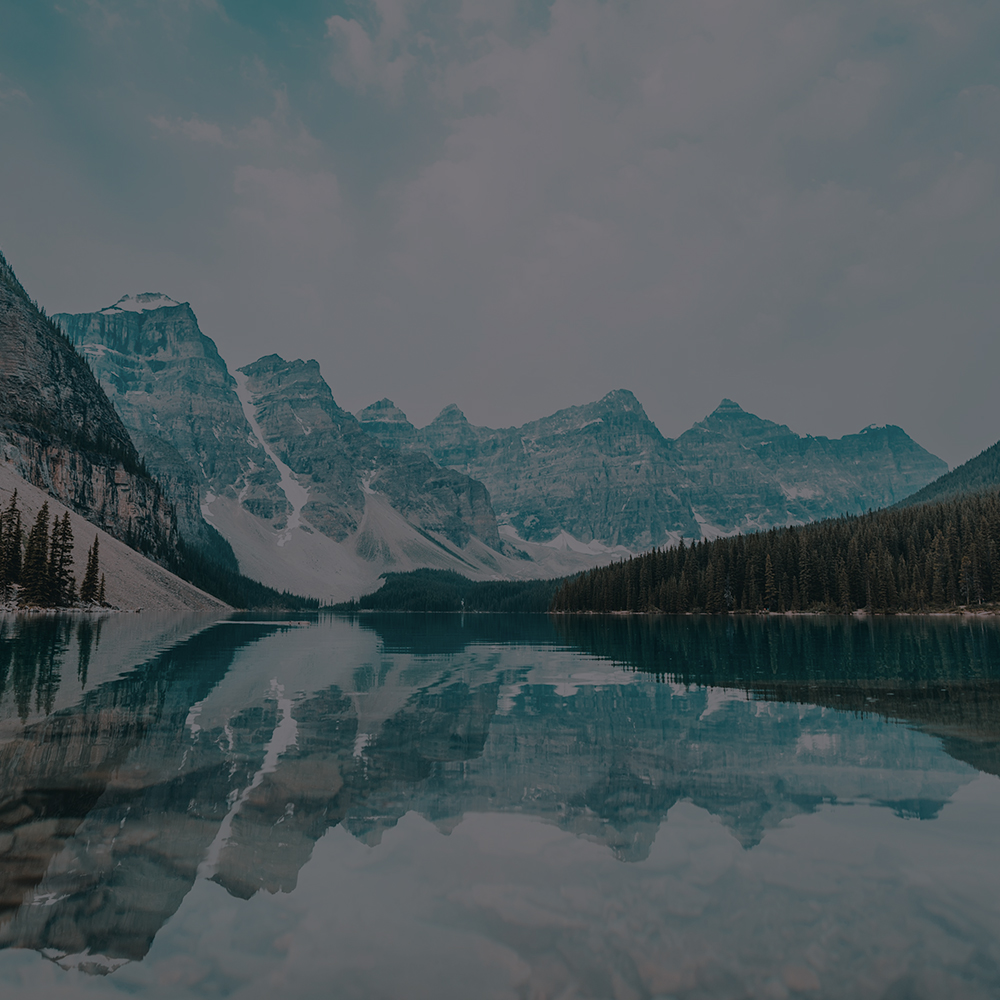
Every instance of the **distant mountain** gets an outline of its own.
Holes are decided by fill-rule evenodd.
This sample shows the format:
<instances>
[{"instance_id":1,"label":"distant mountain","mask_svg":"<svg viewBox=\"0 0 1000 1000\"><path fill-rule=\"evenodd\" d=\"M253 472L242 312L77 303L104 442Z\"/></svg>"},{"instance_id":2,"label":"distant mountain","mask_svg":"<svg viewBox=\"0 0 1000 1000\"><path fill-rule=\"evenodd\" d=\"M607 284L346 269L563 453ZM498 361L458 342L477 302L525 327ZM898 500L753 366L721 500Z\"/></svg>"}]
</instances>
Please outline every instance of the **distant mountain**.
<instances>
[{"instance_id":1,"label":"distant mountain","mask_svg":"<svg viewBox=\"0 0 1000 1000\"><path fill-rule=\"evenodd\" d=\"M714 537L782 525L803 523L842 513L856 513L895 502L928 483L948 467L895 426L871 427L839 439L798 435L785 426L750 415L729 399L674 441L662 436L631 392L618 389L597 402L560 411L547 418L520 427L497 430L471 425L457 406L450 405L428 426L419 430L386 398L357 413L361 424L388 447L424 451L440 464L480 479L489 489L503 532L532 541L595 550L619 545L635 552L687 538Z\"/></svg>"},{"instance_id":2,"label":"distant mountain","mask_svg":"<svg viewBox=\"0 0 1000 1000\"><path fill-rule=\"evenodd\" d=\"M680 463L692 480L691 504L707 538L740 530L806 523L832 516L862 512L892 504L925 485L947 469L947 464L918 445L899 426L868 426L858 433L836 439L798 435L786 426L749 414L728 398L711 414L675 440Z\"/></svg>"},{"instance_id":3,"label":"distant mountain","mask_svg":"<svg viewBox=\"0 0 1000 1000\"><path fill-rule=\"evenodd\" d=\"M154 476L176 502L179 531L213 562L273 586L336 601L358 596L377 585L380 575L426 567L463 573L475 579L549 577L573 572L684 538L709 538L892 504L922 487L947 469L897 427L870 428L838 440L798 436L787 427L751 415L729 400L676 440L666 439L627 389L516 428L494 429L471 425L457 405L447 406L430 425L418 430L391 401L383 399L354 416L339 408L315 361L289 361L272 354L232 374L188 305L158 292L144 292L92 313L59 314L58 324L87 357Z\"/></svg>"},{"instance_id":4,"label":"distant mountain","mask_svg":"<svg viewBox=\"0 0 1000 1000\"><path fill-rule=\"evenodd\" d=\"M439 464L462 471L482 481L489 490L499 518L523 539L567 545L597 543L594 548L622 546L633 551L698 533L698 527L687 498L679 493L691 487L677 460L676 449L660 433L631 392L619 390L592 404L564 409L550 417L515 428L496 430L471 425L456 405L447 406L426 429L406 431L397 411L381 403L358 414L363 426L387 445L423 450Z\"/></svg>"},{"instance_id":5,"label":"distant mountain","mask_svg":"<svg viewBox=\"0 0 1000 1000\"><path fill-rule=\"evenodd\" d=\"M427 567L456 570L479 578L562 575L596 563L543 548L538 563L524 546L512 547L500 538L489 495L483 485L459 471L442 468L421 452L384 447L336 403L315 361L287 361L273 354L231 374L212 340L203 333L190 306L160 293L141 293L94 313L60 314L55 319L87 357L160 482L177 499L182 532L215 559L271 586L340 601L376 587L380 573Z\"/></svg>"},{"instance_id":6,"label":"distant mountain","mask_svg":"<svg viewBox=\"0 0 1000 1000\"><path fill-rule=\"evenodd\" d=\"M968 461L930 483L922 489L907 497L898 505L907 506L933 501L949 499L956 496L992 490L1000 488L1000 441Z\"/></svg>"},{"instance_id":7,"label":"distant mountain","mask_svg":"<svg viewBox=\"0 0 1000 1000\"><path fill-rule=\"evenodd\" d=\"M254 408L266 445L282 457L308 493L301 510L312 526L340 543L363 528L367 496L380 494L415 527L440 534L457 548L464 548L474 536L496 551L501 547L490 499L483 485L459 473L438 467L423 454L387 449L366 433L356 419L337 405L316 361L287 361L273 354L241 369L247 399ZM372 535L371 544L376 546L387 542Z\"/></svg>"}]
</instances>

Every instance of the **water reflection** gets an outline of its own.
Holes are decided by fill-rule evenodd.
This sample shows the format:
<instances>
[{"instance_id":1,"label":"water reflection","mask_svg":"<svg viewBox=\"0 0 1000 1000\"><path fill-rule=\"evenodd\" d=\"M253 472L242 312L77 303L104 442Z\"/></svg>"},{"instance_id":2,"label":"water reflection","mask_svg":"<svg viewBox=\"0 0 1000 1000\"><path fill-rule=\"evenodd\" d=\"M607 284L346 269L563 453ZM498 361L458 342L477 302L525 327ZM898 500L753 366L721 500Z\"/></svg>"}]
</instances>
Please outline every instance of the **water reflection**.
<instances>
[{"instance_id":1,"label":"water reflection","mask_svg":"<svg viewBox=\"0 0 1000 1000\"><path fill-rule=\"evenodd\" d=\"M335 827L372 848L411 813L449 834L469 815L533 817L628 864L647 861L666 818L693 806L712 814L745 851L787 821L833 805L864 804L907 819L933 820L980 771L998 774L1000 634L992 625L947 622L737 621L384 616L298 626L116 616L106 620L4 619L0 625L0 945L38 950L65 966L103 973L147 955L157 935L199 881L215 883L235 899L293 891L318 842ZM705 908L697 886L671 883L671 907ZM617 986L604 995L653 996L648 985L632 995ZM475 900L475 887L464 886L452 900ZM605 969L592 983L609 983Z\"/></svg>"}]
</instances>

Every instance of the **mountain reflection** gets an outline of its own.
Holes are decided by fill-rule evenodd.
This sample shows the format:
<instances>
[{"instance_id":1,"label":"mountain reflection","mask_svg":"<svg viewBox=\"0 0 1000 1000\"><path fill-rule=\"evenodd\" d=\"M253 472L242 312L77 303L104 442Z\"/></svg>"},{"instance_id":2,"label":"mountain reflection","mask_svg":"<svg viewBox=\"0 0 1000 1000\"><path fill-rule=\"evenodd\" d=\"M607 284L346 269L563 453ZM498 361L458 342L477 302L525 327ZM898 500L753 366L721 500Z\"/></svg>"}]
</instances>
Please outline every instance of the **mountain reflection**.
<instances>
[{"instance_id":1,"label":"mountain reflection","mask_svg":"<svg viewBox=\"0 0 1000 1000\"><path fill-rule=\"evenodd\" d=\"M827 803L877 802L906 817L931 819L977 769L998 773L1000 633L992 625L926 622L657 620L467 616L375 616L295 628L273 623L137 622L134 615L101 620L5 618L0 625L0 945L35 948L57 960L99 972L142 957L199 876L213 879L235 897L292 891L316 841L337 824L372 846L409 811L417 811L447 833L469 812L515 812L535 816L608 846L622 861L644 859L669 808L686 799L714 814L749 849L779 822Z\"/></svg>"}]
</instances>

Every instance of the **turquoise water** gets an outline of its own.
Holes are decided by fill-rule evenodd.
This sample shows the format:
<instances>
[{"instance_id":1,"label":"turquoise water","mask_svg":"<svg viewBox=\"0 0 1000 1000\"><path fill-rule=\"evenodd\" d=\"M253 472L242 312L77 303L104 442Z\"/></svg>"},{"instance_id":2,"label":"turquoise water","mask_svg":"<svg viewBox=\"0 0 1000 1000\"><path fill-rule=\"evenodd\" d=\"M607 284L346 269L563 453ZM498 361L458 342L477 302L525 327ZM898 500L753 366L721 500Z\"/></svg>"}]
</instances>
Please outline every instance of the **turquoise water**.
<instances>
[{"instance_id":1,"label":"turquoise water","mask_svg":"<svg viewBox=\"0 0 1000 1000\"><path fill-rule=\"evenodd\" d=\"M1000 997L1000 627L954 620L509 618L403 615L290 622L118 614L104 619L0 617L0 997L85 997L606 998L913 998Z\"/></svg>"}]
</instances>

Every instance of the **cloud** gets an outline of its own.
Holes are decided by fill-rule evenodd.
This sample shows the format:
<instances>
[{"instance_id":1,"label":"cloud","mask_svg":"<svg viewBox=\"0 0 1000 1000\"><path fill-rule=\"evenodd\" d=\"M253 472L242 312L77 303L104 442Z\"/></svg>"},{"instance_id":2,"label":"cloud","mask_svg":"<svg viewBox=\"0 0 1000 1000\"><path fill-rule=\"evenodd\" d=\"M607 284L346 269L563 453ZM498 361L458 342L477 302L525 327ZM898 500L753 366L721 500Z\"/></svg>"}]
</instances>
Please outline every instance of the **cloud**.
<instances>
[{"instance_id":1,"label":"cloud","mask_svg":"<svg viewBox=\"0 0 1000 1000\"><path fill-rule=\"evenodd\" d=\"M464 4L461 45L436 45L437 63L412 81L450 124L439 155L391 192L394 206L382 270L408 326L433 331L428 340L467 360L494 355L498 389L476 392L478 405L495 412L513 395L540 399L560 367L582 395L603 391L602 379L634 385L644 400L662 384L688 403L708 408L724 382L738 382L749 366L772 365L775 377L795 378L796 351L826 358L836 379L856 380L850 361L873 314L909 313L918 300L954 296L951 274L974 273L979 255L998 249L989 227L999 222L993 153L956 162L934 138L973 149L999 123L993 93L947 87L983 25L976 7L944 16L939 5L818 3L807 8L777 0L613 4L556 0L545 31L512 36L507 9L492 19L490 5ZM359 43L354 79L373 83L385 67L368 32L352 21ZM914 350L930 350L940 332L929 327L912 331ZM918 148L922 164L902 186L895 181ZM412 23L395 38L402 52L422 29ZM465 113L473 96L491 94L485 113ZM970 103L981 105L976 126L963 121ZM985 306L992 294L984 284L976 293ZM837 406L831 382L827 413Z\"/></svg>"},{"instance_id":2,"label":"cloud","mask_svg":"<svg viewBox=\"0 0 1000 1000\"><path fill-rule=\"evenodd\" d=\"M2 206L45 274L63 252L32 235L47 212L63 231L79 216L77 235L58 242L79 249L98 226L115 259L163 267L148 246L151 228L178 261L160 285L176 297L198 299L223 352L243 362L274 348L276 328L287 352L320 357L340 401L352 408L389 394L420 423L453 398L481 423L510 424L628 385L667 433L679 432L726 396L806 432L836 434L889 419L950 459L991 443L1000 403L988 388L971 392L1000 361L998 298L990 265L1000 254L1000 87L1000 7L963 0L644 0L465 0L449 5L417 0L360 0L316 14L316 4L181 6L103 1L93 12L94 25L113 25L114 44L71 27L56 74L23 67L15 81L35 102L0 101L9 135L34 135L38 171L5 150L0 180L24 197ZM66 175L46 184L75 194L61 213L40 180L58 169ZM78 273L68 256L59 274Z\"/></svg>"},{"instance_id":3,"label":"cloud","mask_svg":"<svg viewBox=\"0 0 1000 1000\"><path fill-rule=\"evenodd\" d=\"M179 135L195 142L203 142L223 146L232 144L225 138L222 128L218 124L204 121L196 116L186 120L182 119L175 119L171 120L163 116L151 117L150 122L160 131L170 134Z\"/></svg>"},{"instance_id":4,"label":"cloud","mask_svg":"<svg viewBox=\"0 0 1000 1000\"><path fill-rule=\"evenodd\" d=\"M326 20L327 34L333 45L332 73L335 79L343 85L361 92L376 90L393 100L401 98L406 77L415 64L415 59L401 40L409 31L406 0L377 0L373 5L379 28L372 34L357 20L335 15ZM418 42L419 38L415 37L406 41Z\"/></svg>"},{"instance_id":5,"label":"cloud","mask_svg":"<svg viewBox=\"0 0 1000 1000\"><path fill-rule=\"evenodd\" d=\"M279 149L285 154L304 156L319 150L320 144L291 110L286 89L278 88L273 92L274 106L270 115L253 117L244 125L224 127L218 123L205 121L197 116L186 119L169 119L163 116L150 117L150 122L163 133L180 136L190 141L234 149L250 150L257 149Z\"/></svg>"}]
</instances>

